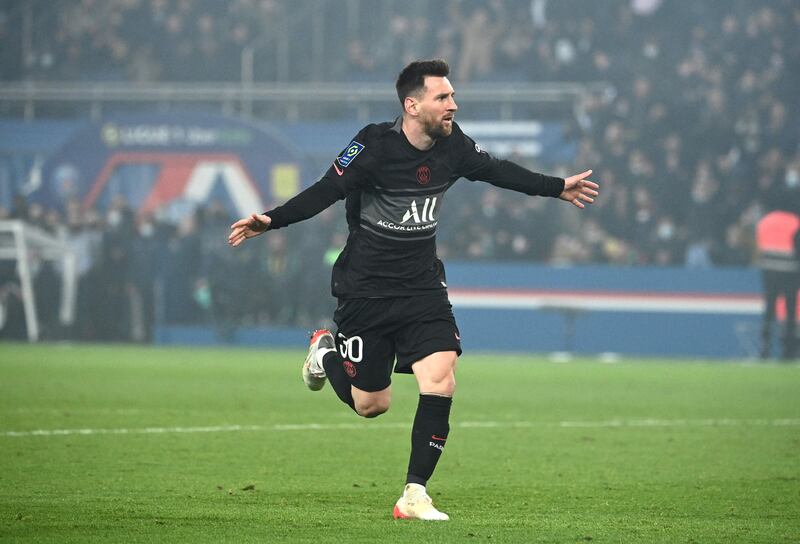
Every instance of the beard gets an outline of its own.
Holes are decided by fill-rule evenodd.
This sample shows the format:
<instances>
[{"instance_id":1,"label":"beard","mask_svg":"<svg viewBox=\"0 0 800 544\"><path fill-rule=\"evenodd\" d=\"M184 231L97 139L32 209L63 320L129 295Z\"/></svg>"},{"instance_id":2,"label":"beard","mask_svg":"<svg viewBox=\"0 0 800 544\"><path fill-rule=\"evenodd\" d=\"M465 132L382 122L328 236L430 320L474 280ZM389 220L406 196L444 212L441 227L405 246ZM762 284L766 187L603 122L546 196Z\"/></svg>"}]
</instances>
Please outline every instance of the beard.
<instances>
[{"instance_id":1,"label":"beard","mask_svg":"<svg viewBox=\"0 0 800 544\"><path fill-rule=\"evenodd\" d=\"M451 122L446 122L442 119L431 118L427 118L422 123L425 133L433 140L449 136L452 132L452 119L448 120Z\"/></svg>"}]
</instances>

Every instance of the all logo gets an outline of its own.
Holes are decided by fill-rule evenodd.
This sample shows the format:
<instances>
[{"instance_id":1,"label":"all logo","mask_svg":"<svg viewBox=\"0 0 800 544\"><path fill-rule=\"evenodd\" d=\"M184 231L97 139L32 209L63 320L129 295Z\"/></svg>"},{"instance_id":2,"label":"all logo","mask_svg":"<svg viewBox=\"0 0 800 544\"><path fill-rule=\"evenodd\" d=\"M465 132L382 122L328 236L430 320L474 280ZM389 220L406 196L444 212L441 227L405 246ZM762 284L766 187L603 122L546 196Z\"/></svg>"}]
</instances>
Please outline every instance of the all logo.
<instances>
[{"instance_id":1,"label":"all logo","mask_svg":"<svg viewBox=\"0 0 800 544\"><path fill-rule=\"evenodd\" d=\"M355 365L350 361L348 360L344 360L343 363L343 367L345 371L345 372L350 378L354 378L356 376L357 372Z\"/></svg>"},{"instance_id":2,"label":"all logo","mask_svg":"<svg viewBox=\"0 0 800 544\"><path fill-rule=\"evenodd\" d=\"M435 220L434 213L438 197L430 197L425 199L422 209L422 212L420 216L416 200L413 200L409 209L405 213L401 222L402 225L411 219L413 219L414 223L432 222Z\"/></svg>"},{"instance_id":3,"label":"all logo","mask_svg":"<svg viewBox=\"0 0 800 544\"><path fill-rule=\"evenodd\" d=\"M418 168L416 172L416 178L419 183L423 185L427 184L430 180L431 174L430 170L428 166L423 165Z\"/></svg>"}]
</instances>

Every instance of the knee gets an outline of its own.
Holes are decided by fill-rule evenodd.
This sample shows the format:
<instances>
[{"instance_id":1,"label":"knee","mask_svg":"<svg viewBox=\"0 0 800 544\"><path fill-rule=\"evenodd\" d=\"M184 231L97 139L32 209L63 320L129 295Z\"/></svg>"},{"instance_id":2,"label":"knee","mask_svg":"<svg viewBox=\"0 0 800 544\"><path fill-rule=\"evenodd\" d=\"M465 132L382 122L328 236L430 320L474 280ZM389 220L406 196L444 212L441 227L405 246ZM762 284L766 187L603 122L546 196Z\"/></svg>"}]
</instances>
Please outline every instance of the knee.
<instances>
[{"instance_id":1,"label":"knee","mask_svg":"<svg viewBox=\"0 0 800 544\"><path fill-rule=\"evenodd\" d=\"M419 387L420 393L425 394L432 394L452 397L456 389L455 371L457 360L457 354L454 350L450 352L439 352L431 355L413 364L412 369L417 379Z\"/></svg>"},{"instance_id":2,"label":"knee","mask_svg":"<svg viewBox=\"0 0 800 544\"><path fill-rule=\"evenodd\" d=\"M358 415L365 418L374 418L388 411L389 407L389 402L368 402L370 403L355 404L355 410Z\"/></svg>"},{"instance_id":3,"label":"knee","mask_svg":"<svg viewBox=\"0 0 800 544\"><path fill-rule=\"evenodd\" d=\"M440 375L430 376L424 383L420 383L420 392L451 397L454 395L456 387L455 372L451 370Z\"/></svg>"},{"instance_id":4,"label":"knee","mask_svg":"<svg viewBox=\"0 0 800 544\"><path fill-rule=\"evenodd\" d=\"M431 383L431 392L437 394L451 397L454 395L456 387L455 373L451 371L440 379L436 380Z\"/></svg>"},{"instance_id":5,"label":"knee","mask_svg":"<svg viewBox=\"0 0 800 544\"><path fill-rule=\"evenodd\" d=\"M354 410L359 416L367 418L374 418L388 411L391 401L391 386L387 386L385 389L377 392L364 392L353 387L353 392Z\"/></svg>"}]
</instances>

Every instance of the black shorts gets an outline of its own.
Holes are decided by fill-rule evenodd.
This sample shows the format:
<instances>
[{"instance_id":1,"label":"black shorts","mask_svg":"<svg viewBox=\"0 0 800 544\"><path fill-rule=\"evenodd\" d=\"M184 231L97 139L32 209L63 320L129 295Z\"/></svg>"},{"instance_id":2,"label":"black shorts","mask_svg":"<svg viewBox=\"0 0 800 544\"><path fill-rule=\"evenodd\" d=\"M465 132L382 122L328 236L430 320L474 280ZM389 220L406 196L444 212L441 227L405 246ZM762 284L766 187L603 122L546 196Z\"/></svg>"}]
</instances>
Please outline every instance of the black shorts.
<instances>
[{"instance_id":1,"label":"black shorts","mask_svg":"<svg viewBox=\"0 0 800 544\"><path fill-rule=\"evenodd\" d=\"M381 299L373 298L341 299L333 318L337 325L336 345L344 360L344 367L354 386L361 390L371 392L383 390L390 385L393 366L395 372L411 374L411 364L431 354L442 351L454 351L461 355L460 336L446 292L442 291L435 294Z\"/></svg>"}]
</instances>

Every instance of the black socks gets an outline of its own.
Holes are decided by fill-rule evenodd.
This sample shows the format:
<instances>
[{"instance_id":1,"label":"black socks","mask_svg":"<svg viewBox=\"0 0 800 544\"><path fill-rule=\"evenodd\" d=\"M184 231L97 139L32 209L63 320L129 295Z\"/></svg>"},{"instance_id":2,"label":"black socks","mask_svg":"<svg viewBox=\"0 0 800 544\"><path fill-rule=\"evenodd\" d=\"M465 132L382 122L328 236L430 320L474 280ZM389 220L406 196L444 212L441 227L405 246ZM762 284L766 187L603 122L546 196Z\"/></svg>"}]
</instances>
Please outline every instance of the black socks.
<instances>
[{"instance_id":1,"label":"black socks","mask_svg":"<svg viewBox=\"0 0 800 544\"><path fill-rule=\"evenodd\" d=\"M449 432L449 417L453 398L430 394L420 394L418 406L411 433L411 451L406 482L425 486L432 474L444 448ZM355 411L351 388L351 383L344 369L342 357L335 350L324 354L322 362L327 378L339 399Z\"/></svg>"},{"instance_id":2,"label":"black socks","mask_svg":"<svg viewBox=\"0 0 800 544\"><path fill-rule=\"evenodd\" d=\"M343 367L343 359L335 349L334 351L326 353L323 357L322 362L328 380L339 398L352 409L355 411L351 388L351 383Z\"/></svg>"},{"instance_id":3,"label":"black socks","mask_svg":"<svg viewBox=\"0 0 800 544\"><path fill-rule=\"evenodd\" d=\"M412 429L411 442L411 452L406 483L413 483L425 486L431 476L442 453L449 431L449 416L453 398L428 394L420 394L418 406Z\"/></svg>"}]
</instances>

